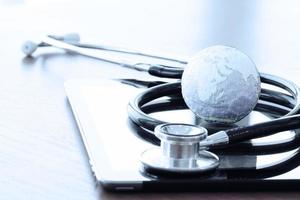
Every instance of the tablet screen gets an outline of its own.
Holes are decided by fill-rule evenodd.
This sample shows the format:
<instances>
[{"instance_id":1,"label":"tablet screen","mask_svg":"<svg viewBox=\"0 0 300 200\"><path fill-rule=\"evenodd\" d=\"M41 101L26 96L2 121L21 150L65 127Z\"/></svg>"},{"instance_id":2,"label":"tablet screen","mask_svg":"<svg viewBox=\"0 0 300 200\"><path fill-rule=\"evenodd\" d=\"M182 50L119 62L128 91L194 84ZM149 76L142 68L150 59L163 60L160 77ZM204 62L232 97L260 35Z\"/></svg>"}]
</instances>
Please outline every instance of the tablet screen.
<instances>
[{"instance_id":1,"label":"tablet screen","mask_svg":"<svg viewBox=\"0 0 300 200\"><path fill-rule=\"evenodd\" d=\"M131 85L125 84L115 81L91 80L75 80L66 82L65 86L68 98L70 103L91 162L92 167L99 182L114 183L122 184L127 183L141 183L145 181L160 181L148 176L141 172L142 166L140 162L140 156L142 152L149 148L158 148L158 147L142 139L130 125L127 112L127 106L129 101L146 88L137 88ZM222 173L215 173L208 177L205 181L218 180L237 180L244 179L246 183L247 179L256 180L298 180L300 176L300 170L297 164L298 156L298 149L265 155L224 155L220 154L220 166ZM152 116L164 121L197 124L199 120L188 110L171 110L173 111L154 112ZM253 123L260 121L268 120L267 116L257 113L247 118L247 123ZM285 140L296 136L290 132L284 132L273 136L272 140ZM248 174L241 172L232 174L235 168L248 168L255 172L244 171ZM254 168L264 168L275 165L280 167L275 167L272 174L272 168L268 168L267 172L252 169ZM265 138L258 141L258 143L270 140L270 138ZM189 178L194 182L193 178ZM285 166L284 161L287 161Z\"/></svg>"}]
</instances>

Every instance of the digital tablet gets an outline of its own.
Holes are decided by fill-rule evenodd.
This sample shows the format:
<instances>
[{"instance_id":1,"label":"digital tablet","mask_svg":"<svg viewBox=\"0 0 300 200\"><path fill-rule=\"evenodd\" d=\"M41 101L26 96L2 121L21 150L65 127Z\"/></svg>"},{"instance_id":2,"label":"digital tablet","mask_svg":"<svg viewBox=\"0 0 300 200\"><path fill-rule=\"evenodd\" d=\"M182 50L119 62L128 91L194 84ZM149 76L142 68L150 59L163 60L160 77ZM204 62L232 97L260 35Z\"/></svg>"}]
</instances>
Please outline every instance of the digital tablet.
<instances>
[{"instance_id":1,"label":"digital tablet","mask_svg":"<svg viewBox=\"0 0 300 200\"><path fill-rule=\"evenodd\" d=\"M267 154L263 152L248 152L244 154L242 149L235 148L233 152L224 152L220 151L215 153L220 157L220 165L218 169L208 173L188 175L182 174L179 175L158 173L152 173L145 171L140 161L140 156L142 152L149 148L157 147L154 136L153 138L143 135L142 131L132 122L128 119L127 108L128 102L140 92L152 85L136 80L70 80L65 83L65 90L89 157L91 168L94 173L98 183L106 190L115 191L205 191L236 190L236 191L253 189L256 190L281 190L298 189L300 182L300 170L299 166L300 157L297 146L293 148L279 149ZM199 119L192 114L189 110L175 110L164 111L155 110L151 115L161 120L172 122L177 122L195 124L199 123ZM287 140L298 136L295 132L285 132L270 137L277 137L274 139ZM261 114L256 114L247 118L247 123L254 123L257 121L264 120L265 116ZM252 141L258 143L271 138Z\"/></svg>"}]
</instances>

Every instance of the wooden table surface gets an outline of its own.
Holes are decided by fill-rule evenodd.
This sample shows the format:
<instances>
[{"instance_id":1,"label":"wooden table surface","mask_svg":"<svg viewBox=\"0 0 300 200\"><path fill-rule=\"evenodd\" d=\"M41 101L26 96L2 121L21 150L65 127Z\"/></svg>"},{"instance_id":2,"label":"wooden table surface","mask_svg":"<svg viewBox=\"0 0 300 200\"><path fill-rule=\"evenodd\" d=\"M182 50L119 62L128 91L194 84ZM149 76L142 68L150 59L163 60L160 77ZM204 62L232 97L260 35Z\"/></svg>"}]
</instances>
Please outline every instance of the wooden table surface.
<instances>
[{"instance_id":1,"label":"wooden table surface","mask_svg":"<svg viewBox=\"0 0 300 200\"><path fill-rule=\"evenodd\" d=\"M283 0L246 1L232 0L228 1L214 0L201 1L197 0L175 1L170 0L162 1L157 0L145 1L132 0L124 1L120 0L86 1L58 0L45 1L31 0L0 0L0 140L0 199L145 199L259 199L299 199L300 192L266 192L262 193L250 192L211 193L203 192L198 193L118 194L108 193L97 187L88 163L88 159L64 92L63 84L67 79L82 78L93 78L148 77L146 75L106 63L76 55L67 55L60 51L49 49L40 50L34 54L34 58L25 58L20 49L22 42L28 39L37 39L46 34L62 34L70 32L79 32L85 42L114 45L137 49L145 49L157 52L167 52L185 57L191 56L204 47L217 44L234 46L247 53L254 61L260 71L276 74L300 84L300 37L300 2Z\"/></svg>"}]
</instances>

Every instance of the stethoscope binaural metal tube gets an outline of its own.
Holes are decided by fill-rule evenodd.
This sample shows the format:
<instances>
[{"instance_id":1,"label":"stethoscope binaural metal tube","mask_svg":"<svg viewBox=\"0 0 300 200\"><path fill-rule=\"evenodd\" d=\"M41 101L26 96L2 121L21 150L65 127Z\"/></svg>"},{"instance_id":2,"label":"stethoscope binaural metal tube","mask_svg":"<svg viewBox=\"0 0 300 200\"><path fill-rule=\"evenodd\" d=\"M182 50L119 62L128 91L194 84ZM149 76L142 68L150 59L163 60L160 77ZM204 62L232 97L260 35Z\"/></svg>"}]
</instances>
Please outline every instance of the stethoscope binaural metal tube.
<instances>
[{"instance_id":1,"label":"stethoscope binaural metal tube","mask_svg":"<svg viewBox=\"0 0 300 200\"><path fill-rule=\"evenodd\" d=\"M50 46L76 53L82 55L100 60L114 64L119 65L123 67L135 70L140 71L148 72L150 75L159 77L170 78L180 78L183 71L184 70L178 67L173 67L159 64L155 64L135 62L125 59L121 59L115 56L99 54L100 52L90 51L94 49L102 50L120 52L125 53L145 56L175 62L182 64L187 64L186 61L179 60L167 57L165 57L133 51L118 50L117 48L109 48L111 47L103 48L99 47L89 48L90 45L80 45L75 43L59 40L59 37L49 36L45 36L47 37L42 38L39 44L35 44L30 41L25 42L22 47L23 52L29 57L38 47Z\"/></svg>"},{"instance_id":2,"label":"stethoscope binaural metal tube","mask_svg":"<svg viewBox=\"0 0 300 200\"><path fill-rule=\"evenodd\" d=\"M158 55L157 53L147 52L143 52L126 48L110 46L106 45L89 44L80 42L80 38L79 34L75 33L68 33L70 34L62 35L48 35L47 37L63 42L82 48L88 49L99 50L115 52L126 54L129 54L139 56L148 57L167 61L174 62L181 64L187 64L187 63L186 59L177 59L173 57L175 56L165 55ZM36 43L30 40L25 42L22 47L23 52L28 56L32 55L32 54L37 48L42 47L56 47L50 43L43 42L43 38L39 43Z\"/></svg>"},{"instance_id":3,"label":"stethoscope binaural metal tube","mask_svg":"<svg viewBox=\"0 0 300 200\"><path fill-rule=\"evenodd\" d=\"M72 52L78 53L78 54L93 58L95 58L104 61L114 64L116 64L126 68L128 68L140 71L147 71L147 66L141 65L138 64L140 63L134 63L128 60L122 60L113 56L105 55L106 56L101 55L101 57L98 52L87 50L89 49L82 48L75 45L57 40L48 36L42 39L42 43L46 44L62 49Z\"/></svg>"}]
</instances>

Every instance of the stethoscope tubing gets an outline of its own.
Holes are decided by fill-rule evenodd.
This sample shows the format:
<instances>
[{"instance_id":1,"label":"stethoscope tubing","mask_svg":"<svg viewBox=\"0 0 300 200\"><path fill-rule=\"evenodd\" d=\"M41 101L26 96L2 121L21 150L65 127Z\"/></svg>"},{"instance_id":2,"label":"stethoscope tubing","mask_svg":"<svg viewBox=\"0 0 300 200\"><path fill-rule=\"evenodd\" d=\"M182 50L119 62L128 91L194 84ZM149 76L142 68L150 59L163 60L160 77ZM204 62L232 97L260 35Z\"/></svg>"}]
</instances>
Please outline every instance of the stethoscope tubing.
<instances>
[{"instance_id":1,"label":"stethoscope tubing","mask_svg":"<svg viewBox=\"0 0 300 200\"><path fill-rule=\"evenodd\" d=\"M162 123L166 123L167 122L160 121L151 117L142 111L140 108L147 103L155 99L166 96L175 95L175 94L180 95L181 93L181 84L179 81L172 83L168 83L156 86L142 92L130 101L128 108L129 109L129 114L130 118L138 124L148 129L153 130L158 125ZM260 80L263 82L270 83L275 85L274 81L270 81L270 79L276 79L276 86L280 86L284 83L286 83L285 87L289 87L288 92L289 90L294 98L295 105L293 105L293 109L289 111L286 116L294 115L298 111L300 106L300 102L298 102L299 98L299 88L294 84L287 82L281 78L273 76L270 76L266 74L261 74L262 79ZM266 96L270 97L271 94L276 94L275 91L269 92L271 90L262 90L262 94L259 99L262 100L267 101L263 98ZM277 103L279 102L276 100L279 98L283 101L287 104L291 104L292 103L284 100L284 98L290 98L290 96L276 95L277 99L273 98L271 102L273 101ZM278 84L280 80L281 84ZM130 110L134 111L132 112Z\"/></svg>"},{"instance_id":2,"label":"stethoscope tubing","mask_svg":"<svg viewBox=\"0 0 300 200\"><path fill-rule=\"evenodd\" d=\"M251 139L270 135L281 131L294 129L299 128L300 124L300 115L296 114L299 109L299 88L294 84L279 77L274 76L266 74L261 74L261 78L262 82L279 87L289 92L291 96L280 93L276 93L276 91L264 90L262 91L261 100L265 102L262 107L265 107L269 104L281 102L285 102L283 105L290 105L286 108L287 112L284 116L274 120L267 122L246 127L231 129L227 130L226 132L229 138L229 144L233 143L237 143L243 141ZM141 93L130 102L128 107L128 111L130 119L140 126L151 131L158 125L166 122L155 119L149 116L149 115L142 111L142 107L146 104L156 99L164 96L168 96L176 94L180 94L181 91L180 82L173 83L169 83L157 86L149 89ZM279 109L284 106L280 105L275 108ZM272 98L275 94L276 98ZM294 100L290 102L292 98ZM293 104L293 107L289 106Z\"/></svg>"},{"instance_id":3,"label":"stethoscope tubing","mask_svg":"<svg viewBox=\"0 0 300 200\"><path fill-rule=\"evenodd\" d=\"M71 42L69 43L58 40L48 36L43 38L41 42L42 46L50 46L66 50L75 53L82 55L100 60L114 64L119 65L123 67L135 70L140 71L148 72L150 75L163 78L179 78L182 76L177 73L180 72L182 75L183 69L177 67L173 67L164 65L147 63L133 62L131 60L123 59L110 55L99 54L99 52L94 51L90 48L84 48L79 45L73 45ZM160 57L160 59L165 60L182 63L187 63L186 61L182 61L166 57ZM119 52L133 54L137 52L129 52L120 50ZM159 56L145 54L142 56L159 57ZM111 49L109 50L116 51L118 50ZM96 49L104 50L100 48Z\"/></svg>"}]
</instances>

